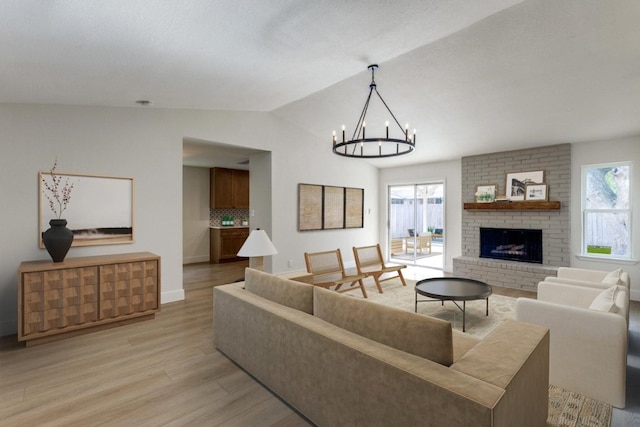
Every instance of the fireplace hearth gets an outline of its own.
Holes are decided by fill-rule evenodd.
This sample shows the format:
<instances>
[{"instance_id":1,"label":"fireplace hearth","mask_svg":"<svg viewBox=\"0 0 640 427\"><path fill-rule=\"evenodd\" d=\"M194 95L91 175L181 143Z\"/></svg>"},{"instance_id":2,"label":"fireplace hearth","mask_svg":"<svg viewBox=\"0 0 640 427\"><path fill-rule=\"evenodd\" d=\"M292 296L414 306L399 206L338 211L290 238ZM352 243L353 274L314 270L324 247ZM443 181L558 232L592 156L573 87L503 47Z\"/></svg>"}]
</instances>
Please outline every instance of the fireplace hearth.
<instances>
[{"instance_id":1,"label":"fireplace hearth","mask_svg":"<svg viewBox=\"0 0 640 427\"><path fill-rule=\"evenodd\" d=\"M480 227L480 257L502 260L508 260L542 264L542 230L534 229L492 228L488 228Z\"/></svg>"}]
</instances>

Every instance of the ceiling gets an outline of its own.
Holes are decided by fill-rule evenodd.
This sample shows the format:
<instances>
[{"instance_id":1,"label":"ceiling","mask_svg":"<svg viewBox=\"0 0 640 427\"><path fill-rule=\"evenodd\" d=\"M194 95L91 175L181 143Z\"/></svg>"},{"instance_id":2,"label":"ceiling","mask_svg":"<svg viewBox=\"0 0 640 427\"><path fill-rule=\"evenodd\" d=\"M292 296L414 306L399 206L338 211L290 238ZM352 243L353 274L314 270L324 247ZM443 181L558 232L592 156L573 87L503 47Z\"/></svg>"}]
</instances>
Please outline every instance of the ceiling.
<instances>
[{"instance_id":1,"label":"ceiling","mask_svg":"<svg viewBox=\"0 0 640 427\"><path fill-rule=\"evenodd\" d=\"M459 158L468 155L559 143L601 140L640 134L640 37L637 30L640 19L639 0L400 0L392 1L342 0L311 1L299 0L108 0L2 0L0 8L0 102L135 107L135 100L152 100L151 108L268 111L325 140L329 150L332 131L346 125L352 131L363 107L371 77L366 66L377 62L376 83L381 94L399 120L418 130L416 152L397 158L371 160L379 168ZM382 130L386 120L380 108L373 106L367 116L368 135Z\"/></svg>"}]
</instances>

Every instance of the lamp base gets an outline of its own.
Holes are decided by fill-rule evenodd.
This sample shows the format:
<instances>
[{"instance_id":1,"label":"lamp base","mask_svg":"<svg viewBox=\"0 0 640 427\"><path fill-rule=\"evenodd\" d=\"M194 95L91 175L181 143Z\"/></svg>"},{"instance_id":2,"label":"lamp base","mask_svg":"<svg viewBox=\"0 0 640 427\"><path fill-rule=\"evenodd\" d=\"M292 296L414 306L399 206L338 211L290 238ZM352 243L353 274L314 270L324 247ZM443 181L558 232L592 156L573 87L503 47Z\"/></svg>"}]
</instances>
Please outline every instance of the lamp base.
<instances>
[{"instance_id":1,"label":"lamp base","mask_svg":"<svg viewBox=\"0 0 640 427\"><path fill-rule=\"evenodd\" d=\"M257 270L264 271L264 257L262 256L259 256L255 257L250 257L249 262L249 267Z\"/></svg>"}]
</instances>

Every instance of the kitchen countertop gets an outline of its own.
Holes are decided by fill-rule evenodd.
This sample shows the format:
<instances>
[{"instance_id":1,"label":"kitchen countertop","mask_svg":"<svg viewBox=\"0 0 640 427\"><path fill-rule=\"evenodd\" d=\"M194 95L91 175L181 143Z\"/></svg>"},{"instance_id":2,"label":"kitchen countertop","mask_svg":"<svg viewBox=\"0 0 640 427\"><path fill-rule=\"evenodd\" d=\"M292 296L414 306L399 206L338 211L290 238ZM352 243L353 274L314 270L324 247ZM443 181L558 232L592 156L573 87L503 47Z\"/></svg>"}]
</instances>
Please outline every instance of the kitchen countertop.
<instances>
[{"instance_id":1,"label":"kitchen countertop","mask_svg":"<svg viewBox=\"0 0 640 427\"><path fill-rule=\"evenodd\" d=\"M234 226L211 226L208 228L213 229L247 229L250 227L248 226L236 225Z\"/></svg>"}]
</instances>

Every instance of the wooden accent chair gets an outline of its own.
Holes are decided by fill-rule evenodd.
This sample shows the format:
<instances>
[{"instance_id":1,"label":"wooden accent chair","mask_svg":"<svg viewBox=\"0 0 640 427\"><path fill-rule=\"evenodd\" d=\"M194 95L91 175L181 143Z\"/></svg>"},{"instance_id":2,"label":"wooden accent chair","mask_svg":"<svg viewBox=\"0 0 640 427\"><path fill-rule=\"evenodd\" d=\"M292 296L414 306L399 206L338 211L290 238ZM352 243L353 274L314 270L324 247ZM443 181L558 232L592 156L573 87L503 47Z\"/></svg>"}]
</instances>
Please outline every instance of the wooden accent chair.
<instances>
[{"instance_id":1,"label":"wooden accent chair","mask_svg":"<svg viewBox=\"0 0 640 427\"><path fill-rule=\"evenodd\" d=\"M341 292L346 292L360 288L365 299L368 297L362 280L367 276L364 274L352 274L348 275L345 271L340 249L335 250L311 253L304 253L307 272L313 276L312 285L328 288L335 287L334 291ZM345 283L349 287L340 289Z\"/></svg>"},{"instance_id":2,"label":"wooden accent chair","mask_svg":"<svg viewBox=\"0 0 640 427\"><path fill-rule=\"evenodd\" d=\"M360 247L353 247L353 250L358 273L373 278L378 289L379 293L383 293L381 282L393 279L399 277L404 287L407 286L401 270L408 266L401 264L385 265L383 258L381 249L379 244L375 245ZM381 276L387 273L391 273L392 275L381 279Z\"/></svg>"}]
</instances>

